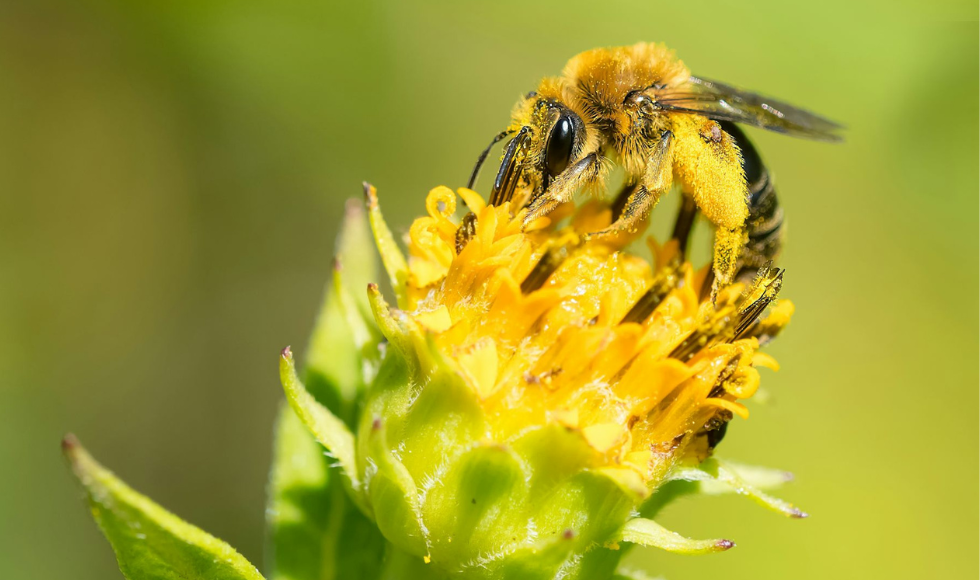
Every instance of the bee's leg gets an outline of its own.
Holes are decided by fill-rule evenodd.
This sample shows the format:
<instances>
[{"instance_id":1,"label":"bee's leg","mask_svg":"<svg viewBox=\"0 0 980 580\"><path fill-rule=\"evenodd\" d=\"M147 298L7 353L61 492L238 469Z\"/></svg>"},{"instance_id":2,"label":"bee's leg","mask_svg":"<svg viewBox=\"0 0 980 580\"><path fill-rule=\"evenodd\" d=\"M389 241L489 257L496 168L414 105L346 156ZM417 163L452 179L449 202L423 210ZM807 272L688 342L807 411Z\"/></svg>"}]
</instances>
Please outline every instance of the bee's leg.
<instances>
[{"instance_id":1,"label":"bee's leg","mask_svg":"<svg viewBox=\"0 0 980 580\"><path fill-rule=\"evenodd\" d=\"M605 230L592 234L592 236L611 235L626 231L631 232L635 231L641 222L647 218L663 193L669 190L672 184L672 174L671 145L673 141L673 135L671 131L665 131L656 145L638 184L627 197L621 211L612 224Z\"/></svg>"},{"instance_id":2,"label":"bee's leg","mask_svg":"<svg viewBox=\"0 0 980 580\"><path fill-rule=\"evenodd\" d=\"M737 280L748 282L752 280L760 269L773 262L778 258L782 247L784 216L777 196L772 177L760 154L742 130L734 123L723 121L719 125L734 141L740 150L748 191L748 216L745 223L746 241L738 260Z\"/></svg>"},{"instance_id":3,"label":"bee's leg","mask_svg":"<svg viewBox=\"0 0 980 580\"><path fill-rule=\"evenodd\" d=\"M535 220L546 215L555 209L560 204L570 200L576 191L582 187L595 181L602 174L602 165L600 156L597 152L593 152L571 166L557 176L543 193L531 200L527 207L527 212L522 223L525 227Z\"/></svg>"},{"instance_id":4,"label":"bee's leg","mask_svg":"<svg viewBox=\"0 0 980 580\"><path fill-rule=\"evenodd\" d=\"M682 256L686 255L688 248L688 244L694 220L697 214L697 207L695 202L692 197L686 194L682 194L682 198L680 208L677 215L672 233L671 238L677 240L680 252Z\"/></svg>"},{"instance_id":5,"label":"bee's leg","mask_svg":"<svg viewBox=\"0 0 980 580\"><path fill-rule=\"evenodd\" d=\"M716 294L720 287L728 284L733 280L738 264L738 258L745 243L744 228L740 226L735 228L728 228L717 226L715 233L713 268L715 276L712 288L712 297Z\"/></svg>"},{"instance_id":6,"label":"bee's leg","mask_svg":"<svg viewBox=\"0 0 980 580\"><path fill-rule=\"evenodd\" d=\"M692 196L701 212L716 227L713 266L715 276L714 290L730 283L736 272L739 256L744 245L744 226L748 214L746 185L740 152L733 139L721 129L717 122L693 115L676 115L673 120L674 128L677 135L673 157L676 176L684 190Z\"/></svg>"},{"instance_id":7,"label":"bee's leg","mask_svg":"<svg viewBox=\"0 0 980 580\"><path fill-rule=\"evenodd\" d=\"M615 222L622 213L628 200L639 186L639 184L629 179L623 186L610 206L612 213L612 221Z\"/></svg>"}]
</instances>

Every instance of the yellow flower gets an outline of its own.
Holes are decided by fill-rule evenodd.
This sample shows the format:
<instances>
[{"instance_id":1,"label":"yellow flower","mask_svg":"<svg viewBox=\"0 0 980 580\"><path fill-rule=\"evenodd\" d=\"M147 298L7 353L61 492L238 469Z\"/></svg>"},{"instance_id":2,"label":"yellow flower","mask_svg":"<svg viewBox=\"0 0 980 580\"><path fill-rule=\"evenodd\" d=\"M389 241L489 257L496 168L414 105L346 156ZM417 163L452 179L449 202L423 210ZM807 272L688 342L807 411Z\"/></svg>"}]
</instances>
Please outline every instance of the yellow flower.
<instances>
[{"instance_id":1,"label":"yellow flower","mask_svg":"<svg viewBox=\"0 0 980 580\"><path fill-rule=\"evenodd\" d=\"M298 416L335 458L345 476L350 497L397 550L401 572L411 577L494 578L601 578L613 575L625 545L641 544L684 553L720 552L735 545L727 540L691 540L660 527L651 519L667 500L679 494L734 491L793 517L806 514L761 490L784 482L786 473L722 462L710 456L732 418L749 416L743 402L759 388L759 367L777 368L773 359L757 350L784 327L794 310L790 301L777 301L782 271L765 269L749 284L735 283L711 295L710 267L696 269L685 260L682 242L649 243L652 261L626 250L636 235L598 238L587 236L610 225L612 211L605 203L567 204L523 229L523 207L488 205L475 191L435 188L426 199L427 216L416 219L408 232L406 258L383 219L374 189L366 185L368 218L398 305L389 307L376 284L368 284L368 316L340 282L345 267L338 267L334 287L363 363L364 391L354 395L354 416L343 421L317 402L299 382L289 350L283 352L282 375L287 396Z\"/></svg>"},{"instance_id":2,"label":"yellow flower","mask_svg":"<svg viewBox=\"0 0 980 580\"><path fill-rule=\"evenodd\" d=\"M724 289L712 305L703 286L708 268L697 271L682 259L676 241L662 247L650 240L653 262L622 250L628 239L585 241L585 234L603 229L612 221L609 207L594 201L576 209L570 205L522 233L522 214L507 203L491 207L475 192L461 188L458 193L476 219L469 240L460 239L456 195L447 187L432 189L425 202L429 216L416 219L411 227L404 307L411 319L427 332L447 359L456 361L488 419L490 439L508 442L533 426L557 423L581 433L594 451L593 467L614 470L626 485L647 489L661 480L672 465L690 455L702 460L709 454L713 435L735 414L746 419L749 410L739 401L752 396L760 384L757 367L777 368L774 359L758 352L760 337L770 337L787 323L794 307L787 301L781 301L767 318L756 321L780 290L781 272L764 271L750 288L737 283Z\"/></svg>"}]
</instances>

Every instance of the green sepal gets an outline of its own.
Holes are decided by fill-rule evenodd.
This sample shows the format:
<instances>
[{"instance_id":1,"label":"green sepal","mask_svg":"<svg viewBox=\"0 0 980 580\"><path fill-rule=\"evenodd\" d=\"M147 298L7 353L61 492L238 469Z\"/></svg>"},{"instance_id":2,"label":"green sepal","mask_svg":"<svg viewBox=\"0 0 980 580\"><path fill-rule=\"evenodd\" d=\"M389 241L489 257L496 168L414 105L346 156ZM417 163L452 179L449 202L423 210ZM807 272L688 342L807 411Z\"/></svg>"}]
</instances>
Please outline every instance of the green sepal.
<instances>
[{"instance_id":1,"label":"green sepal","mask_svg":"<svg viewBox=\"0 0 980 580\"><path fill-rule=\"evenodd\" d=\"M372 462L368 468L374 467L376 471L368 471L365 477L367 485L367 492L377 524L384 536L406 551L419 556L428 555L428 539L422 524L417 486L411 475L401 461L393 454L386 441L386 426L382 418L373 418L367 434L362 430L359 438Z\"/></svg>"},{"instance_id":2,"label":"green sepal","mask_svg":"<svg viewBox=\"0 0 980 580\"><path fill-rule=\"evenodd\" d=\"M411 404L403 418L402 438L406 449L424 451L405 454L402 460L416 481L425 481L437 476L440 471L444 471L447 463L475 445L487 435L486 421L474 391L465 384L460 376L442 368L435 373Z\"/></svg>"},{"instance_id":3,"label":"green sepal","mask_svg":"<svg viewBox=\"0 0 980 580\"><path fill-rule=\"evenodd\" d=\"M632 512L636 504L633 495L605 475L589 471L585 471L575 475L562 483L553 490L537 509L540 522L563 522L567 527L563 530L543 530L543 533L564 534L570 531L573 535L577 549L584 552L588 546L594 543L606 544Z\"/></svg>"},{"instance_id":4,"label":"green sepal","mask_svg":"<svg viewBox=\"0 0 980 580\"><path fill-rule=\"evenodd\" d=\"M753 466L715 458L715 461L733 474L744 483L758 490L766 491L779 488L793 480L792 473L782 470L758 466ZM698 479L700 493L706 495L721 495L737 492L729 485L716 479ZM679 472L675 477L682 476L684 472Z\"/></svg>"},{"instance_id":5,"label":"green sepal","mask_svg":"<svg viewBox=\"0 0 980 580\"><path fill-rule=\"evenodd\" d=\"M397 303L400 308L407 308L407 285L409 270L405 257L395 240L382 215L378 201L376 190L372 185L364 182L364 192L369 215L369 220L374 236L375 242L390 283L394 290L397 298Z\"/></svg>"},{"instance_id":6,"label":"green sepal","mask_svg":"<svg viewBox=\"0 0 980 580\"><path fill-rule=\"evenodd\" d=\"M453 364L431 344L431 336L386 306L377 294L372 300L390 341L405 340L402 347L391 343L365 400L356 437L358 464L375 518L385 537L403 551L413 567L425 564L420 570L444 570L456 578L492 578L551 579L560 571L569 578L601 578L611 576L623 552L605 546L630 515L640 496L634 486L624 485L622 477L595 469L596 454L579 431L555 424L529 430L507 443L495 442L474 391L466 385Z\"/></svg>"},{"instance_id":7,"label":"green sepal","mask_svg":"<svg viewBox=\"0 0 980 580\"><path fill-rule=\"evenodd\" d=\"M393 454L388 438L403 432L402 421L405 409L410 405L413 394L410 381L411 374L404 358L395 348L388 348L361 411L356 440L358 468L363 475L364 491L377 526L389 541L418 558L427 554L427 543L421 526L418 505L418 495L416 483L399 458Z\"/></svg>"},{"instance_id":8,"label":"green sepal","mask_svg":"<svg viewBox=\"0 0 980 580\"><path fill-rule=\"evenodd\" d=\"M411 322L403 311L392 309L384 298L376 284L369 284L367 293L368 301L378 328L387 340L390 348L394 348L412 371L418 373L418 354L412 334L419 331L413 328Z\"/></svg>"},{"instance_id":9,"label":"green sepal","mask_svg":"<svg viewBox=\"0 0 980 580\"><path fill-rule=\"evenodd\" d=\"M535 545L512 552L503 557L490 568L491 572L480 575L474 572L469 577L484 579L509 578L524 580L551 580L557 577L570 580L597 580L609 578L621 558L622 552L599 545L593 545L585 547L578 544L574 536L568 537L560 533L539 539Z\"/></svg>"},{"instance_id":10,"label":"green sepal","mask_svg":"<svg viewBox=\"0 0 980 580\"><path fill-rule=\"evenodd\" d=\"M119 567L125 577L130 580L263 580L262 576L255 567L229 545L170 513L146 497L133 490L92 458L70 434L62 443L63 450L75 475L84 487L93 516L115 551Z\"/></svg>"},{"instance_id":11,"label":"green sepal","mask_svg":"<svg viewBox=\"0 0 980 580\"><path fill-rule=\"evenodd\" d=\"M793 480L792 474L786 471L763 467L753 466L712 458L700 465L686 465L675 467L666 480L641 507L640 514L646 518L655 518L666 505L681 497L695 495L718 495L741 493L757 499L764 498L760 503L792 517L806 517L806 514L788 503L768 495L762 492L780 487ZM717 465L724 465L723 472L727 473L729 477L718 477ZM742 483L733 485L736 480Z\"/></svg>"},{"instance_id":12,"label":"green sepal","mask_svg":"<svg viewBox=\"0 0 980 580\"><path fill-rule=\"evenodd\" d=\"M423 510L426 526L440 532L431 538L432 563L444 566L449 563L462 567L476 566L485 559L490 559L493 553L510 551L528 543L529 525L527 499L527 485L520 459L506 446L495 444L474 447L444 466L447 472L429 480L433 483L426 492Z\"/></svg>"},{"instance_id":13,"label":"green sepal","mask_svg":"<svg viewBox=\"0 0 980 580\"><path fill-rule=\"evenodd\" d=\"M537 499L528 502L529 511L532 515L536 539L532 544L509 553L497 555L497 559L484 565L490 573L475 578L519 578L523 580L549 580L556 577L581 580L609 578L617 567L623 552L615 544L616 532L632 511L633 503L631 496L610 478L585 470L553 485L542 486L543 494L534 494Z\"/></svg>"},{"instance_id":14,"label":"green sepal","mask_svg":"<svg viewBox=\"0 0 980 580\"><path fill-rule=\"evenodd\" d=\"M343 421L321 404L307 391L297 375L291 350L287 347L282 353L280 359L280 376L287 400L295 413L319 442L335 457L339 466L355 491L361 487L356 466L354 442L354 436Z\"/></svg>"},{"instance_id":15,"label":"green sepal","mask_svg":"<svg viewBox=\"0 0 980 580\"><path fill-rule=\"evenodd\" d=\"M538 504L553 492L556 487L574 475L592 467L595 460L595 453L580 432L558 424L548 424L528 431L511 444L532 470L531 487L531 503Z\"/></svg>"},{"instance_id":16,"label":"green sepal","mask_svg":"<svg viewBox=\"0 0 980 580\"><path fill-rule=\"evenodd\" d=\"M683 554L701 554L724 551L734 547L734 543L726 539L695 540L687 538L669 530L652 520L644 518L634 518L625 523L616 540L651 547L656 547L671 552Z\"/></svg>"},{"instance_id":17,"label":"green sepal","mask_svg":"<svg viewBox=\"0 0 980 580\"><path fill-rule=\"evenodd\" d=\"M763 506L789 517L800 519L808 517L807 513L789 502L767 494L758 486L751 484L751 480L758 481L762 486L773 487L791 479L784 471L779 475L770 470L733 465L715 458L708 458L696 467L679 469L672 476L673 480L695 483L693 491L713 495L727 491L746 496Z\"/></svg>"}]
</instances>

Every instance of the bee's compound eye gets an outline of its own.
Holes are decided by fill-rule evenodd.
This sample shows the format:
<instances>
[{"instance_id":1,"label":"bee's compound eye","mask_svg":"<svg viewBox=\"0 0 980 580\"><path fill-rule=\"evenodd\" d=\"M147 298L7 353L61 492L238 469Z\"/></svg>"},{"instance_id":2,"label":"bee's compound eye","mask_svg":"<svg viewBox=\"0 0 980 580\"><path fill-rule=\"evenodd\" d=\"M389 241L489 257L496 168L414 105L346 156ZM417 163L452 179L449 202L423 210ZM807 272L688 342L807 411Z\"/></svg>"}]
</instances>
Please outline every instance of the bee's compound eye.
<instances>
[{"instance_id":1,"label":"bee's compound eye","mask_svg":"<svg viewBox=\"0 0 980 580\"><path fill-rule=\"evenodd\" d=\"M546 166L549 174L554 177L560 174L569 165L574 142L574 125L572 119L567 115L561 115L551 132L546 148L545 155Z\"/></svg>"}]
</instances>

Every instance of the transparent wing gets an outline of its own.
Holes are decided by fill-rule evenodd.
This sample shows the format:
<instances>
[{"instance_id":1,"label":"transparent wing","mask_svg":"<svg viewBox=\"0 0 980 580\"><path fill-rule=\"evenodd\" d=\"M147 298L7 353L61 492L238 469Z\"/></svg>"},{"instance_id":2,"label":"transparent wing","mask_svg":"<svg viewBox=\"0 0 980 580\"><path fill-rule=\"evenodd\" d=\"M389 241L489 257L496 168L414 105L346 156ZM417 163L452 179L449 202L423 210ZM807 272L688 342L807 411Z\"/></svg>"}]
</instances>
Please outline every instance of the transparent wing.
<instances>
[{"instance_id":1,"label":"transparent wing","mask_svg":"<svg viewBox=\"0 0 980 580\"><path fill-rule=\"evenodd\" d=\"M842 137L837 133L844 128L838 123L772 98L745 91L720 82L691 77L688 83L674 89L661 90L656 93L656 103L662 110L687 112L702 115L712 119L746 124L768 130L823 141L839 141Z\"/></svg>"}]
</instances>

